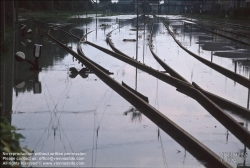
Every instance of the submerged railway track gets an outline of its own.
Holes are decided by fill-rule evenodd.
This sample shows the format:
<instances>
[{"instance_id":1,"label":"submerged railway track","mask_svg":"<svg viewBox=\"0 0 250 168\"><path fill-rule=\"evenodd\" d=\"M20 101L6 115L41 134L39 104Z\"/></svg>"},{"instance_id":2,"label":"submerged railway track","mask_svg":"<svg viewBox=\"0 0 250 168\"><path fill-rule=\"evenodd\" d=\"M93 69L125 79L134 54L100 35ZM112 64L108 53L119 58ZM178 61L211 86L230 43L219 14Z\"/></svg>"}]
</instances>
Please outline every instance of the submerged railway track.
<instances>
[{"instance_id":1,"label":"submerged railway track","mask_svg":"<svg viewBox=\"0 0 250 168\"><path fill-rule=\"evenodd\" d=\"M78 49L78 54L63 44L46 32L39 27L40 29L76 58L95 73L100 79L128 101L152 121L168 134L190 152L194 156L200 160L204 160L207 164L204 166L211 167L217 166L222 167L232 167L226 163L221 161L218 156L189 134L174 123L160 112L154 108L130 90L118 83L110 77L105 72L99 65L87 58L81 50L80 45L83 38L80 38L72 34L72 32L69 33L65 31L63 32L70 35L79 40ZM205 108L210 111L214 111L214 117L218 119L225 127L229 128L229 130L249 148L250 148L250 143L249 132L239 124L227 115L214 103L199 90L197 89L198 87L193 84L193 86L177 73L169 67L167 71L172 75L170 76L155 70L141 63L136 61L123 53L118 54L99 46L87 41L83 42L94 47L120 60L138 68L171 85L177 88L177 90L195 99ZM109 40L111 47L115 48L113 44ZM160 60L157 61L162 65L163 65ZM156 59L157 59L157 56L153 54ZM230 125L234 124L230 128ZM199 97L197 100L197 96Z\"/></svg>"},{"instance_id":2,"label":"submerged railway track","mask_svg":"<svg viewBox=\"0 0 250 168\"><path fill-rule=\"evenodd\" d=\"M220 36L224 37L242 44L250 46L250 35L232 31L231 30L223 29L219 27L221 25L230 27L231 26L235 28L242 28L241 26L237 25L228 24L216 22L204 22L194 21L187 19L182 21L184 22L184 23L193 25L194 26L201 29L211 33L216 34ZM247 31L250 31L250 28L248 27L244 27L247 28ZM185 22L186 21L188 22Z\"/></svg>"},{"instance_id":3,"label":"submerged railway track","mask_svg":"<svg viewBox=\"0 0 250 168\"><path fill-rule=\"evenodd\" d=\"M179 74L173 69L163 61L154 53L152 48L149 43L149 48L152 54L157 61L169 74L175 78L176 78L185 82L192 87L192 86L199 90L200 91L212 100L218 105L221 107L225 107L223 108L234 110L235 113L238 114L245 116L246 118L250 118L250 111L244 107L241 106L234 103L219 96L206 91L200 87L194 82L192 84L190 83L183 77ZM111 48L116 52L126 57L131 58L131 57L122 52L118 49L115 46L112 42L110 38L111 34L114 30L110 31L107 36L107 41L108 41ZM150 39L152 36L152 30L151 31Z\"/></svg>"},{"instance_id":4,"label":"submerged railway track","mask_svg":"<svg viewBox=\"0 0 250 168\"><path fill-rule=\"evenodd\" d=\"M104 48L89 42L86 43L95 47L110 55L114 56L116 58L140 69L167 83L177 88L177 90L191 97L197 101L211 114L223 125L233 133L240 140L244 143L250 143L250 141L247 142L245 138L249 139L249 132L244 128L236 121L220 108L218 106L216 103L221 104L226 104L243 114L249 118L249 110L238 105L234 103L224 99L220 97L205 91L198 86L198 85L194 83L192 85L168 66L164 66L168 72L174 76L168 80L164 79L169 75L162 75L163 73L141 64L141 63L136 61L127 55L123 53L123 55L113 53L113 52ZM240 135L238 131L241 130L245 130ZM117 50L112 43L110 45ZM237 126L240 130L234 130ZM154 53L151 48L153 55L157 57ZM209 99L212 98L215 102L214 102ZM161 65L163 65L163 61L161 61ZM178 81L184 81L181 83ZM206 96L207 94L210 98ZM108 41L110 42L110 38Z\"/></svg>"},{"instance_id":5,"label":"submerged railway track","mask_svg":"<svg viewBox=\"0 0 250 168\"><path fill-rule=\"evenodd\" d=\"M189 50L181 44L182 43L178 40L177 39L172 31L171 31L166 23L163 23L167 29L169 33L178 45L184 50L192 56L204 64L212 68L218 72L231 79L244 86L248 88L250 88L250 80L242 76L227 69L214 63L207 60L203 58Z\"/></svg>"}]
</instances>

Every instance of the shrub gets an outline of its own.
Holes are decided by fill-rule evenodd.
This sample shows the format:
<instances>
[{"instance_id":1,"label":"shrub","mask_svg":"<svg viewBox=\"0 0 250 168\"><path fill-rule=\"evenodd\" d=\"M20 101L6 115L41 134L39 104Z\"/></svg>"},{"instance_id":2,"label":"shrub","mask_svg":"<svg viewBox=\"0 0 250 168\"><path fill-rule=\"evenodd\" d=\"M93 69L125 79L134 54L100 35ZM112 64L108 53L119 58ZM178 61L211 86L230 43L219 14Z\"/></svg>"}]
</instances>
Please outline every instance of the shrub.
<instances>
[{"instance_id":1,"label":"shrub","mask_svg":"<svg viewBox=\"0 0 250 168\"><path fill-rule=\"evenodd\" d=\"M1 141L0 152L1 152L0 157L1 163L3 163L3 152L8 153L25 153L21 147L20 146L20 142L19 144L20 139L24 138L20 133L16 133L16 128L12 126L11 125L6 118L1 116L0 119L0 136L1 134L0 141ZM17 158L18 157L14 157L14 160L8 161L8 165L4 165L2 166L10 167L11 164L11 166L20 167L20 162ZM13 164L14 162L18 162L19 164Z\"/></svg>"}]
</instances>

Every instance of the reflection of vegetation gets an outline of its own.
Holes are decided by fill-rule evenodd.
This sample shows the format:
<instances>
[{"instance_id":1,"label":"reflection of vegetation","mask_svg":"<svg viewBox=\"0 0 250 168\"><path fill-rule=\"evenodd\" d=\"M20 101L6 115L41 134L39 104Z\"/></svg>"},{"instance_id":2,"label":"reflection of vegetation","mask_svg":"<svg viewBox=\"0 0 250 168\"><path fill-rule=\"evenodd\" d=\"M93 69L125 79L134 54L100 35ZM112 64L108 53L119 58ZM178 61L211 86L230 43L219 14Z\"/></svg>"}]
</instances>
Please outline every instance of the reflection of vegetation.
<instances>
[{"instance_id":1,"label":"reflection of vegetation","mask_svg":"<svg viewBox=\"0 0 250 168\"><path fill-rule=\"evenodd\" d=\"M1 136L0 138L1 142L0 153L1 151L0 158L2 164L3 162L4 153L25 153L25 152L20 146L19 142L21 138L24 138L21 134L17 133L15 127L11 126L7 119L5 117L1 117L0 120L1 120L0 125L0 130ZM17 157L14 157L14 160L7 161L9 165L6 165L6 167L10 167L9 166L14 164L15 167L19 167L20 166L13 163L16 162L20 164L20 160L17 159ZM29 151L27 148L25 150Z\"/></svg>"},{"instance_id":2,"label":"reflection of vegetation","mask_svg":"<svg viewBox=\"0 0 250 168\"><path fill-rule=\"evenodd\" d=\"M138 122L136 121L141 122L142 117L142 113L135 108L133 106L132 108L124 112L123 114L127 116L130 112L131 116L131 121L134 122Z\"/></svg>"}]
</instances>

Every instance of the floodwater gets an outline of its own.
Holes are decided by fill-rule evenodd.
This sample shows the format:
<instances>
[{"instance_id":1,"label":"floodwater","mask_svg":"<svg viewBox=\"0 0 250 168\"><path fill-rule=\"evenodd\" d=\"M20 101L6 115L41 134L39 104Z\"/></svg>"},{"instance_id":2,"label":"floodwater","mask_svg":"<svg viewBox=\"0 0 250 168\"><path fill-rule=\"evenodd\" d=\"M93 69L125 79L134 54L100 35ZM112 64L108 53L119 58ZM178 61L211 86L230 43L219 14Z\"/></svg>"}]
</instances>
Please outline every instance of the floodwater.
<instances>
[{"instance_id":1,"label":"floodwater","mask_svg":"<svg viewBox=\"0 0 250 168\"><path fill-rule=\"evenodd\" d=\"M21 36L18 30L13 36L14 46L4 59L5 66L4 73L4 87L5 111L8 111L12 125L16 126L19 133L23 134L26 138L21 141L21 146L26 146L35 153L42 152L56 152L67 153L80 152L85 153L84 165L75 167L190 167L205 167L205 163L198 160L187 151L166 133L140 112L136 110L133 106L95 75L91 72L83 74L70 75L70 68L76 68L78 72L85 67L51 39L41 32L35 32L31 35ZM80 38L87 32L94 31L87 35L87 40L108 49L112 50L106 41L106 35L113 30L110 37L115 47L127 55L159 71L164 71L151 54L147 38L150 33L153 23L153 51L167 64L190 82L195 82L204 89L238 104L244 107L249 107L249 93L248 89L198 61L179 47L175 42L159 19L148 18L138 20L142 30L137 32L132 30L137 26L135 15L122 15L110 17L87 18L82 15L81 19L72 18L67 25L60 28L68 32L72 28L72 33ZM194 99L176 90L176 88L136 68L82 42L81 47L84 54L93 61L110 71L114 73L111 77L119 83L124 82L148 98L150 104L218 155L227 159L224 154L229 153L234 154L243 150L250 151L235 136ZM190 32L185 31L180 21L173 21L169 23L176 26L177 38L188 48L202 57L211 60L211 51L204 47L205 43L199 42L211 42L230 43L230 51L249 53L249 49L245 46L231 43L226 39L195 29ZM42 56L39 60L39 64L42 69L38 74L29 70L30 65L24 62L20 63L14 60L13 56L16 51L23 51L29 59L33 61L33 44L42 44ZM78 40L58 30L54 30L51 34L77 53ZM212 54L212 62L234 71L235 64L232 58L219 57ZM249 77L249 65L237 62L236 72L245 77ZM224 110L237 121L243 122L247 130L249 120L228 110ZM39 21L34 21L47 31L54 22L50 20L45 20L46 25ZM135 42L124 42L123 39L139 39ZM35 30L33 25L27 21L23 21L30 28ZM236 162L227 160L231 166L236 167ZM249 154L245 161L250 162Z\"/></svg>"}]
</instances>

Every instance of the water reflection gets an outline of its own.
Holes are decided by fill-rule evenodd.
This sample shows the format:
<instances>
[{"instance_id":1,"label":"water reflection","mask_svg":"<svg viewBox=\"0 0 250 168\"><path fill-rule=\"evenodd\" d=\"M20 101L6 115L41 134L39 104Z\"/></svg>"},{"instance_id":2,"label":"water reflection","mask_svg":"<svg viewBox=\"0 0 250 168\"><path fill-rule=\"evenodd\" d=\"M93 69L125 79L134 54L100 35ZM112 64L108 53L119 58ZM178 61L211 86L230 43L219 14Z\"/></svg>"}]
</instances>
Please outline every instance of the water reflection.
<instances>
[{"instance_id":1,"label":"water reflection","mask_svg":"<svg viewBox=\"0 0 250 168\"><path fill-rule=\"evenodd\" d=\"M175 20L168 20L168 24L170 24L172 28L173 26L173 31L182 44L189 47L189 50L194 51L203 57L207 57L209 55L211 62L224 66L228 66L226 64L230 60L226 60L226 58L232 59L239 58L248 58L250 57L249 52L250 52L250 48L246 45L241 44L223 37L204 31L201 29L194 27L191 25L187 25L181 21ZM245 64L241 64L241 70L242 68L244 73L250 70L246 69L245 68ZM234 70L234 66L232 67L225 67L232 70ZM244 76L246 75L241 73L239 73ZM199 48L196 51L195 48ZM218 57L219 58L214 58L214 57Z\"/></svg>"},{"instance_id":2,"label":"water reflection","mask_svg":"<svg viewBox=\"0 0 250 168\"><path fill-rule=\"evenodd\" d=\"M176 161L181 167L182 156L172 156L177 153L183 154L180 146L172 140L169 140L166 134L158 130L158 143L157 141L154 124L148 132L144 125L148 124L147 118L142 118L142 113L133 107L126 110L129 106L127 102L122 102L120 97L114 95L106 96L101 94L104 89L104 92L107 88L94 80L95 76L93 74L93 80L86 80L76 77L82 71L82 67L75 65L71 60L71 56L65 54L66 58L57 54L56 49L63 50L59 47L54 47L46 57L53 57L51 64L47 68L45 62L43 65L45 70L38 76L46 88L41 95L23 94L23 101L20 105L26 106L36 101L29 101L30 97L41 102L27 109L27 107L23 107L25 112L15 117L15 122L20 128L29 116L31 124L35 129L30 131L31 127L24 125L27 130L23 131L27 136L28 134L26 143L32 146L35 151L51 151L56 150L69 151L88 151L87 156L88 154L87 166L91 166L91 150L87 149L92 148L93 159L92 166L105 164L122 166L131 161L130 159L136 160L127 166L133 165L140 166L142 161L146 158L152 158L151 162L166 168L167 160L168 166L172 167L176 166ZM28 79L32 74L27 67L22 69L26 78L14 78L17 79L26 79L18 82L17 88L24 89L29 82L32 91L34 86ZM124 111L124 115L128 116L133 123L143 123L143 129L135 129L142 124L124 124L124 116L114 113L119 110ZM186 155L186 150L183 159L183 167L191 165L197 165L196 161L188 152L187 157L187 163L185 163ZM69 70L68 66L74 68L76 76L74 80L68 79L69 75L65 73ZM78 109L95 109L98 104L99 111L93 111L88 115L83 112L78 114ZM53 35L63 39L66 44L71 40L66 35L62 38L59 31L54 31ZM46 104L50 110L45 114L34 114L33 111L42 108L46 110ZM105 160L117 155L117 162ZM144 155L147 148L153 152L149 155ZM84 77L89 74L88 70L83 70ZM138 84L143 85L151 80L145 80ZM85 30L80 30L78 35L80 38ZM175 97L169 91L167 93L171 99ZM181 110L173 109L176 116ZM125 161L119 163L121 156L122 154ZM53 44L48 40L43 42L48 44L48 46ZM96 101L99 97L103 97L104 101ZM138 71L133 69L132 73L137 75ZM103 122L102 127L98 123L98 119ZM139 79L145 73L138 73ZM161 148L154 147L160 142ZM131 155L131 152L137 152L141 150L141 153L136 153ZM64 108L72 112L65 113ZM44 98L37 98L44 95L48 96ZM218 143L213 138L212 143ZM164 151L164 145L169 149ZM18 66L23 66L20 64L14 63ZM161 104L163 107L167 101ZM78 116L84 114L83 118ZM81 96L86 95L87 99ZM47 124L46 128L41 127ZM65 85L65 89L60 87ZM150 87L156 88L150 85L146 90ZM165 84L163 88L168 88ZM66 91L59 94L57 92ZM18 108L19 112L23 108ZM94 122L90 122L94 117ZM99 157L97 159L97 149ZM203 167L200 163L198 167ZM168 108L163 110L170 111ZM99 36L102 34L99 30ZM65 72L56 72L59 70ZM74 81L72 84L68 81ZM22 96L19 96L18 102ZM163 156L161 159L161 150ZM92 128L93 123L96 125ZM22 81L26 81L24 85ZM43 103L46 99L47 103ZM73 109L77 109L76 113ZM151 130L155 130L153 134ZM144 137L143 131L146 133ZM110 109L106 110L107 106ZM98 115L103 112L103 115ZM162 159L165 159L163 163Z\"/></svg>"},{"instance_id":3,"label":"water reflection","mask_svg":"<svg viewBox=\"0 0 250 168\"><path fill-rule=\"evenodd\" d=\"M15 37L15 52L20 51L22 51L25 55L27 60L34 60L33 53L33 48L34 44L41 44L43 45L41 58L39 58L39 67L45 72L49 72L52 67L56 64L63 60L68 54L66 51L55 45L54 44L48 37L44 36L43 35L42 33L37 31L38 32L33 35L31 35L21 36L19 32L16 32ZM30 66L29 64L21 63L15 61L14 64L15 64L14 69L15 73L14 74L14 81L18 82L23 81L21 86L17 84L19 83L15 83L15 86L19 86L14 88L15 91L17 96L19 92L25 92L25 91L29 92L33 90L34 93L41 93L41 84L38 79L39 74L34 72L30 72L29 70ZM72 37L68 36L63 36L63 40L65 41L67 45L72 45ZM54 31L53 33L56 37L60 38L61 35L60 35L59 31ZM26 23L28 27L32 27L33 26L28 23ZM76 39L73 43L77 44L76 43Z\"/></svg>"},{"instance_id":4,"label":"water reflection","mask_svg":"<svg viewBox=\"0 0 250 168\"><path fill-rule=\"evenodd\" d=\"M70 69L69 67L69 73L70 71L69 76L69 77L74 78L79 74L82 78L87 78L89 74L94 73L87 68L82 68L79 72L75 67L71 67Z\"/></svg>"},{"instance_id":5,"label":"water reflection","mask_svg":"<svg viewBox=\"0 0 250 168\"><path fill-rule=\"evenodd\" d=\"M16 93L16 95L17 97L19 92L24 92L26 90L31 91L32 89L34 94L38 94L42 93L42 86L40 81L39 80L39 71L35 71L31 73L30 76L26 77L25 79L21 79L21 78L15 80L15 85L14 89Z\"/></svg>"},{"instance_id":6,"label":"water reflection","mask_svg":"<svg viewBox=\"0 0 250 168\"><path fill-rule=\"evenodd\" d=\"M134 107L131 107L131 108L124 112L123 114L126 116L129 114L130 114L131 120L131 122L136 122L134 123L139 122L140 123L142 119L142 113Z\"/></svg>"}]
</instances>

